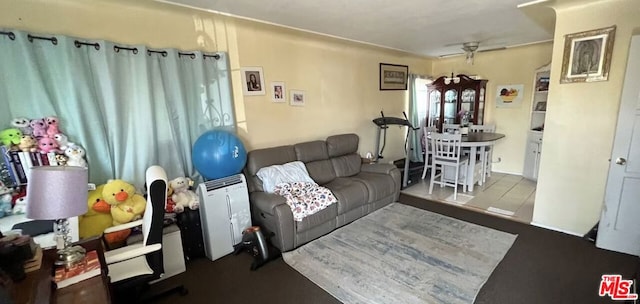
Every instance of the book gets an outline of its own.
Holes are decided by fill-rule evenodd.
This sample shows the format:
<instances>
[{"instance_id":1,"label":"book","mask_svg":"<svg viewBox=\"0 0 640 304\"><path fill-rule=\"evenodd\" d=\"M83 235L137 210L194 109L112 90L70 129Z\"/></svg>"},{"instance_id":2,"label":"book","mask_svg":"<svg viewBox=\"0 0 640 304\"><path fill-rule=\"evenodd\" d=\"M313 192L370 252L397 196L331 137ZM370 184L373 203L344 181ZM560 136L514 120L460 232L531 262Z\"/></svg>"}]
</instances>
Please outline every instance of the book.
<instances>
[{"instance_id":1,"label":"book","mask_svg":"<svg viewBox=\"0 0 640 304\"><path fill-rule=\"evenodd\" d=\"M11 158L11 161L15 170L17 180L18 184L26 184L27 182L27 176L22 163L20 159L19 152L17 151L10 151L9 154Z\"/></svg>"},{"instance_id":2,"label":"book","mask_svg":"<svg viewBox=\"0 0 640 304\"><path fill-rule=\"evenodd\" d=\"M24 266L25 272L29 272L34 271L40 269L42 261L42 257L43 253L42 248L38 245L36 245L35 253L34 254L33 258L29 259L24 262Z\"/></svg>"},{"instance_id":3,"label":"book","mask_svg":"<svg viewBox=\"0 0 640 304\"><path fill-rule=\"evenodd\" d=\"M19 181L17 179L15 174L15 170L11 161L11 156L10 158L9 152L6 146L0 145L0 153L3 153L0 157L0 181L8 188L12 188L18 185Z\"/></svg>"},{"instance_id":4,"label":"book","mask_svg":"<svg viewBox=\"0 0 640 304\"><path fill-rule=\"evenodd\" d=\"M83 261L68 268L62 267L56 268L55 272L54 281L58 289L66 287L101 274L101 269L97 254L97 251L93 250L86 253L86 255Z\"/></svg>"}]
</instances>

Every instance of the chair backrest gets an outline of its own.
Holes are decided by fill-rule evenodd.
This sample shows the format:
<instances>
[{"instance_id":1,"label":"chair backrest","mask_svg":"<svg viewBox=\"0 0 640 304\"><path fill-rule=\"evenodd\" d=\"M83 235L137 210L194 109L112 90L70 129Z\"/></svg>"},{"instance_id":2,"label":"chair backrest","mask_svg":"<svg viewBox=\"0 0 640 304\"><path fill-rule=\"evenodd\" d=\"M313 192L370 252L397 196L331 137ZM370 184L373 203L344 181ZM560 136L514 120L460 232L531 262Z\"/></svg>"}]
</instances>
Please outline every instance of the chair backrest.
<instances>
[{"instance_id":1,"label":"chair backrest","mask_svg":"<svg viewBox=\"0 0 640 304\"><path fill-rule=\"evenodd\" d=\"M469 127L469 131L472 132L488 132L495 133L496 127L494 124L488 124L486 125L470 125Z\"/></svg>"},{"instance_id":2,"label":"chair backrest","mask_svg":"<svg viewBox=\"0 0 640 304\"><path fill-rule=\"evenodd\" d=\"M447 133L451 131L460 130L460 125L458 124L449 124L443 123L442 128L442 133Z\"/></svg>"},{"instance_id":3,"label":"chair backrest","mask_svg":"<svg viewBox=\"0 0 640 304\"><path fill-rule=\"evenodd\" d=\"M433 133L432 132L431 136L431 141L433 149L433 156L436 160L440 159L445 160L452 160L459 161L460 157L461 149L461 142L462 134Z\"/></svg>"},{"instance_id":4,"label":"chair backrest","mask_svg":"<svg viewBox=\"0 0 640 304\"><path fill-rule=\"evenodd\" d=\"M147 169L146 174L147 198L146 208L143 218L142 230L143 234L143 242L145 245L162 244L165 206L167 198L167 188L168 186L166 173L162 167L158 166L152 166ZM162 250L159 250L146 255L146 259L149 266L153 269L155 274L164 273L163 267Z\"/></svg>"},{"instance_id":5,"label":"chair backrest","mask_svg":"<svg viewBox=\"0 0 640 304\"><path fill-rule=\"evenodd\" d=\"M423 135L425 151L425 155L428 155L433 153L433 149L431 148L431 144L430 135L433 133L437 133L437 127L433 126L429 126L427 127L423 127Z\"/></svg>"}]
</instances>

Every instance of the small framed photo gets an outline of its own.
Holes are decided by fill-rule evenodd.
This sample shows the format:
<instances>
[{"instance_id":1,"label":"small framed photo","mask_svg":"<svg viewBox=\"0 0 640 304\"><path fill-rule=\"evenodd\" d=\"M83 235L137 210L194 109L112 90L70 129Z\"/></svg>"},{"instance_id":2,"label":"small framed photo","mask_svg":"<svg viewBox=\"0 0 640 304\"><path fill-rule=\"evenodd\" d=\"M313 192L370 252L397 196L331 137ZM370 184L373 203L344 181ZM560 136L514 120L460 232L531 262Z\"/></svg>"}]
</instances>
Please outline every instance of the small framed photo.
<instances>
[{"instance_id":1,"label":"small framed photo","mask_svg":"<svg viewBox=\"0 0 640 304\"><path fill-rule=\"evenodd\" d=\"M283 82L271 82L272 94L272 102L280 103L284 103L286 101L285 90L285 83Z\"/></svg>"},{"instance_id":2,"label":"small framed photo","mask_svg":"<svg viewBox=\"0 0 640 304\"><path fill-rule=\"evenodd\" d=\"M616 26L613 26L605 28L565 35L565 39L562 69L560 83L604 81L608 80L609 72L614 41L615 36Z\"/></svg>"},{"instance_id":3,"label":"small framed photo","mask_svg":"<svg viewBox=\"0 0 640 304\"><path fill-rule=\"evenodd\" d=\"M546 106L547 102L538 102L536 105L534 110L537 111L546 111Z\"/></svg>"},{"instance_id":4,"label":"small framed photo","mask_svg":"<svg viewBox=\"0 0 640 304\"><path fill-rule=\"evenodd\" d=\"M305 91L295 90L291 90L290 93L290 105L295 106L304 106L306 101L305 95Z\"/></svg>"},{"instance_id":5,"label":"small framed photo","mask_svg":"<svg viewBox=\"0 0 640 304\"><path fill-rule=\"evenodd\" d=\"M243 87L243 94L248 96L259 95L265 95L264 76L263 71L261 67L242 67L241 72Z\"/></svg>"},{"instance_id":6,"label":"small framed photo","mask_svg":"<svg viewBox=\"0 0 640 304\"><path fill-rule=\"evenodd\" d=\"M549 86L549 82L550 78L548 77L540 77L537 82L536 85L536 89L539 93L540 92L548 91Z\"/></svg>"},{"instance_id":7,"label":"small framed photo","mask_svg":"<svg viewBox=\"0 0 640 304\"><path fill-rule=\"evenodd\" d=\"M380 90L407 90L408 76L408 66L404 65L389 64L385 63L380 63L379 70L380 75L379 82Z\"/></svg>"}]
</instances>

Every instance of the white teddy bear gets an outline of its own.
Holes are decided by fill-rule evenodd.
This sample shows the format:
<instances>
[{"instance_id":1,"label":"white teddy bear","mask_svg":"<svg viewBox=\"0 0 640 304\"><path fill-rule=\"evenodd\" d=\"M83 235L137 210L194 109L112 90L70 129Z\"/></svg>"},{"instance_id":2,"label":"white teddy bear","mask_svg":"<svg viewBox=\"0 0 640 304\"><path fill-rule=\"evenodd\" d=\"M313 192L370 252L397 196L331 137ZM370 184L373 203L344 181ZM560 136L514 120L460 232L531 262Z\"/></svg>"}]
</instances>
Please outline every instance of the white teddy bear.
<instances>
[{"instance_id":1,"label":"white teddy bear","mask_svg":"<svg viewBox=\"0 0 640 304\"><path fill-rule=\"evenodd\" d=\"M69 143L63 154L68 157L66 164L68 166L89 167L84 157L86 153L84 149L80 146L72 143Z\"/></svg>"},{"instance_id":2,"label":"white teddy bear","mask_svg":"<svg viewBox=\"0 0 640 304\"><path fill-rule=\"evenodd\" d=\"M22 197L17 199L13 208L12 212L14 215L17 214L24 214L26 213L27 205L27 201L26 197Z\"/></svg>"},{"instance_id":3,"label":"white teddy bear","mask_svg":"<svg viewBox=\"0 0 640 304\"><path fill-rule=\"evenodd\" d=\"M172 188L174 192L171 198L175 204L174 211L177 213L181 213L187 207L194 210L199 208L199 199L195 192L188 190L192 182L191 179L184 177L179 177L174 179L169 182L170 187Z\"/></svg>"}]
</instances>

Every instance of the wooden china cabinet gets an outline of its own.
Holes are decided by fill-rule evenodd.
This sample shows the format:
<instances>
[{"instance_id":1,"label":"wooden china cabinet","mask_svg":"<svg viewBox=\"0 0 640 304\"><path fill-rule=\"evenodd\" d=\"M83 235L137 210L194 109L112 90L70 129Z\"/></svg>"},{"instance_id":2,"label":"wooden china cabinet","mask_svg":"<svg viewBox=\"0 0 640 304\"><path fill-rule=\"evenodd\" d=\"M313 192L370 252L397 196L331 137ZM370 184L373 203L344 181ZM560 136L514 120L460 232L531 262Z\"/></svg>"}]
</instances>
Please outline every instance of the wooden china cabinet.
<instances>
[{"instance_id":1,"label":"wooden china cabinet","mask_svg":"<svg viewBox=\"0 0 640 304\"><path fill-rule=\"evenodd\" d=\"M467 111L469 115L469 123L478 125L482 125L484 121L484 114L487 80L483 79L474 79L466 75L460 74L455 77L448 77L444 76L440 77L428 85L428 99L427 126L435 126L442 132L442 123L453 124L461 124L461 117L458 113L463 110Z\"/></svg>"}]
</instances>

